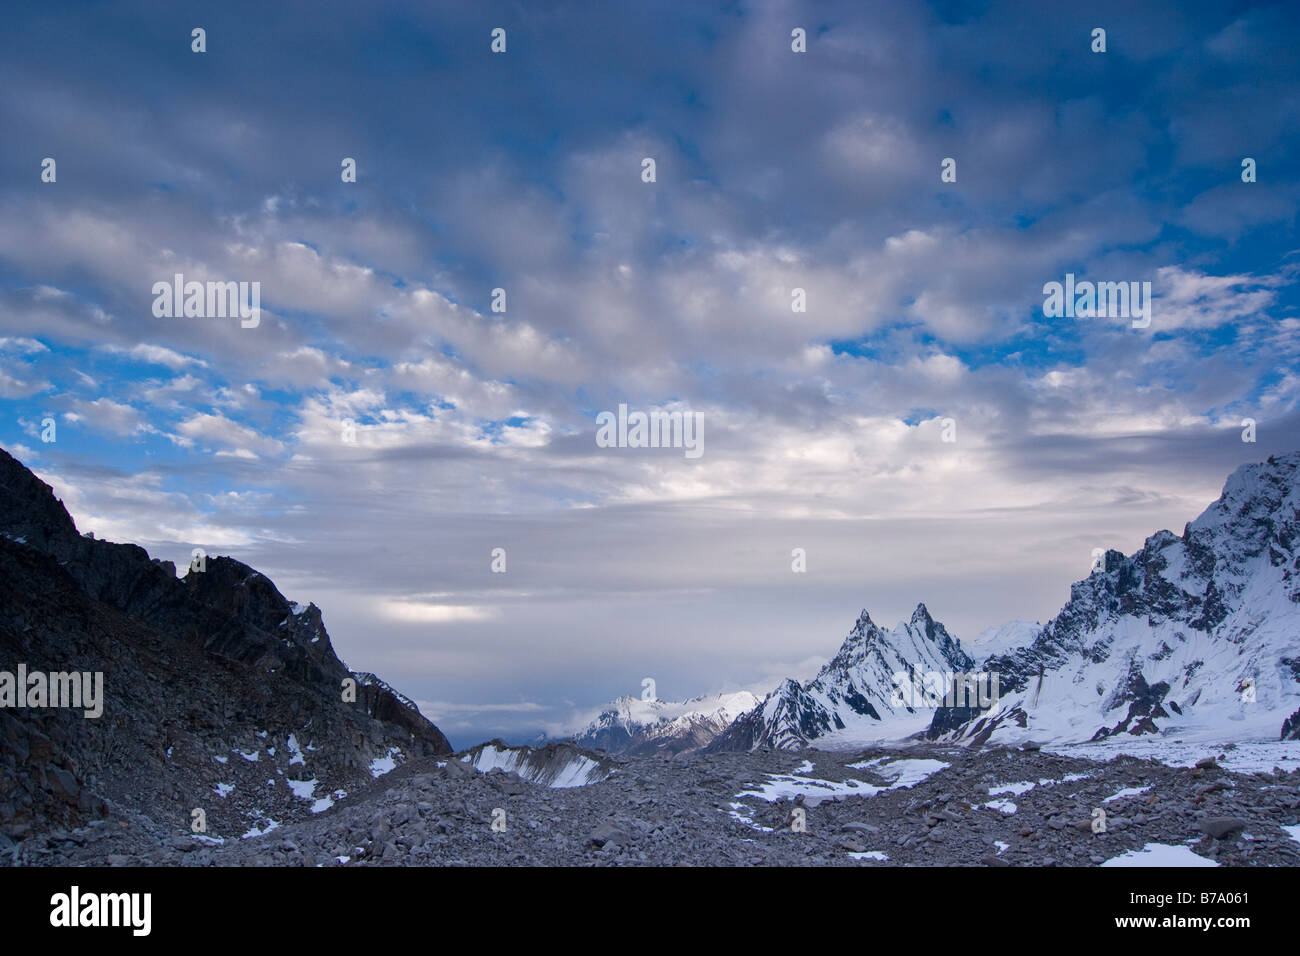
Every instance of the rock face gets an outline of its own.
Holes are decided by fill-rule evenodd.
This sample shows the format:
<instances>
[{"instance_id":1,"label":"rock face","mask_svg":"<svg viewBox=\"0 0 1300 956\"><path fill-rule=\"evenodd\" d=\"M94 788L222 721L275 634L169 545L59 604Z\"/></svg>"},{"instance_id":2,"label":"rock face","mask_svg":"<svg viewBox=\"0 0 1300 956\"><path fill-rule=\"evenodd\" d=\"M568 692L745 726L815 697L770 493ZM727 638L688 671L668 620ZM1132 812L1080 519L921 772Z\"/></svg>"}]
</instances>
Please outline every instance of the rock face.
<instances>
[{"instance_id":1,"label":"rock face","mask_svg":"<svg viewBox=\"0 0 1300 956\"><path fill-rule=\"evenodd\" d=\"M644 755L658 754L670 756L704 747L722 733L740 716L758 706L759 700L748 692L743 691L730 694L703 696L680 702L619 697L572 740L576 745L613 754Z\"/></svg>"},{"instance_id":2,"label":"rock face","mask_svg":"<svg viewBox=\"0 0 1300 956\"><path fill-rule=\"evenodd\" d=\"M514 747L496 739L472 748L457 757L484 774L496 771L515 775L528 782L558 789L565 789L588 785L605 779L616 770L616 764L607 757L587 751L568 743L554 742L536 748L524 746Z\"/></svg>"},{"instance_id":3,"label":"rock face","mask_svg":"<svg viewBox=\"0 0 1300 956\"><path fill-rule=\"evenodd\" d=\"M406 700L372 675L352 675L335 654L317 608L289 603L265 576L229 557L207 558L205 569L178 580L172 563L152 560L143 548L83 537L48 486L0 449L0 671L103 673L102 717L86 718L81 709L0 707L0 832L21 839L37 828L75 824L115 806L132 808L190 833L199 809L209 831L257 830L324 806L381 769L405 758L450 753L447 739ZM344 701L344 680L356 680L355 701Z\"/></svg>"},{"instance_id":4,"label":"rock face","mask_svg":"<svg viewBox=\"0 0 1300 956\"><path fill-rule=\"evenodd\" d=\"M929 735L934 739L1017 740L1032 734L1036 739L1081 740L1172 731L1204 732L1226 739L1268 738L1300 739L1300 452L1239 468L1228 480L1220 498L1178 536L1164 530L1150 537L1140 551L1128 557L1112 550L1090 577L1075 584L1065 607L1027 646L989 656L981 667L1000 673L1001 702L987 714L937 713Z\"/></svg>"},{"instance_id":5,"label":"rock face","mask_svg":"<svg viewBox=\"0 0 1300 956\"><path fill-rule=\"evenodd\" d=\"M1173 731L1208 735L1221 740L1300 739L1300 456L1299 452L1240 468L1229 479L1221 497L1179 536L1161 530L1131 557L1110 550L1090 577L1075 584L1065 608L1043 628L1020 620L985 632L964 649L920 605L910 622L885 632L863 614L835 657L807 686L788 679L754 711L737 720L709 746L714 750L852 746L917 735L948 742L1072 742ZM997 702L992 706L899 707L894 701L895 673L942 672L997 675Z\"/></svg>"},{"instance_id":6,"label":"rock face","mask_svg":"<svg viewBox=\"0 0 1300 956\"><path fill-rule=\"evenodd\" d=\"M907 736L925 730L934 711L898 694L896 675L908 675L907 683L922 687L922 674L971 674L975 662L923 605L918 605L910 621L888 631L874 624L865 609L833 659L805 687L788 678L756 709L738 719L709 746L711 750L752 750L762 747L793 750L833 734L849 745L878 738Z\"/></svg>"}]
</instances>

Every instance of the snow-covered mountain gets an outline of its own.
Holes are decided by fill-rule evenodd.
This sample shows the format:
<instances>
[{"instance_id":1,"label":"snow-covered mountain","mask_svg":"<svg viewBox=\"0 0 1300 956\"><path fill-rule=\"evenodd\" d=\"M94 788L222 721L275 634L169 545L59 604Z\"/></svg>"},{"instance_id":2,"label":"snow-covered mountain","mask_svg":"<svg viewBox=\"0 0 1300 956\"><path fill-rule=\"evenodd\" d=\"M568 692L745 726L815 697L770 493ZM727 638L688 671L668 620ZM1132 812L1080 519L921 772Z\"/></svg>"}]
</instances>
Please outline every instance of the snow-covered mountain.
<instances>
[{"instance_id":1,"label":"snow-covered mountain","mask_svg":"<svg viewBox=\"0 0 1300 956\"><path fill-rule=\"evenodd\" d=\"M1220 498L1178 536L1161 530L1131 557L1108 551L1103 567L1073 586L1070 600L1026 647L992 654L982 665L1000 675L1001 701L985 715L940 710L929 735L940 739L1073 741L1098 739L1118 734L1175 733L1181 737L1229 740L1269 738L1300 739L1300 456L1299 452L1240 467L1228 480Z\"/></svg>"},{"instance_id":2,"label":"snow-covered mountain","mask_svg":"<svg viewBox=\"0 0 1300 956\"><path fill-rule=\"evenodd\" d=\"M553 788L570 788L588 785L605 779L617 769L613 761L598 754L590 754L573 745L562 742L552 742L539 747L511 746L498 738L469 749L455 758L481 772L488 773L497 770L514 774L530 782Z\"/></svg>"},{"instance_id":3,"label":"snow-covered mountain","mask_svg":"<svg viewBox=\"0 0 1300 956\"><path fill-rule=\"evenodd\" d=\"M977 661L1031 644L1043 628L1040 623L1016 619L1001 625L987 628L978 635L967 645L966 649Z\"/></svg>"},{"instance_id":4,"label":"snow-covered mountain","mask_svg":"<svg viewBox=\"0 0 1300 956\"><path fill-rule=\"evenodd\" d=\"M759 699L745 690L733 693L703 696L680 702L648 700L626 696L617 698L579 733L572 738L578 746L618 754L676 753L700 748L708 744L728 727L736 718L758 706Z\"/></svg>"},{"instance_id":5,"label":"snow-covered mountain","mask_svg":"<svg viewBox=\"0 0 1300 956\"><path fill-rule=\"evenodd\" d=\"M830 749L923 735L931 739L972 742L1003 741L1078 742L1125 734L1172 733L1181 738L1216 741L1300 738L1300 451L1239 468L1228 480L1222 496L1178 536L1166 530L1151 536L1134 556L1108 551L1100 569L1073 586L1069 602L1047 626L1019 620L985 631L964 648L919 605L910 622L885 632L864 612L836 655L806 686L788 679L755 710L737 720L709 746L713 749L797 748L811 743ZM995 673L998 700L991 706L898 706L894 676L900 672Z\"/></svg>"},{"instance_id":6,"label":"snow-covered mountain","mask_svg":"<svg viewBox=\"0 0 1300 956\"><path fill-rule=\"evenodd\" d=\"M715 750L751 750L762 746L790 750L810 743L850 745L882 738L900 738L925 731L935 711L899 695L895 674L915 675L973 672L975 662L941 624L933 620L923 603L917 607L910 620L888 631L874 624L865 609L837 653L806 686L788 678L755 710L736 720L711 746Z\"/></svg>"}]
</instances>

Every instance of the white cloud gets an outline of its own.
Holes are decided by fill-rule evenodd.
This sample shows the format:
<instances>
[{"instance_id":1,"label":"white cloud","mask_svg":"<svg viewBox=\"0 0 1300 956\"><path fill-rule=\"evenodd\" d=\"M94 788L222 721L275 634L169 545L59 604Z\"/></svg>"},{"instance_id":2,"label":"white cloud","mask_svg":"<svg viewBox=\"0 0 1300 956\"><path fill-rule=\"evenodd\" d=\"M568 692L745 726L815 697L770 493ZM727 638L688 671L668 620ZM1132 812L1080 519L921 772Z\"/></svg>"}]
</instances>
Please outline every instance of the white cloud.
<instances>
[{"instance_id":1,"label":"white cloud","mask_svg":"<svg viewBox=\"0 0 1300 956\"><path fill-rule=\"evenodd\" d=\"M200 359L180 353L162 346L149 344L139 344L129 348L124 348L117 346L102 346L103 350L111 354L127 355L144 362L163 365L176 372L190 366L206 368L208 363Z\"/></svg>"},{"instance_id":2,"label":"white cloud","mask_svg":"<svg viewBox=\"0 0 1300 956\"><path fill-rule=\"evenodd\" d=\"M219 414L198 413L177 424L177 431L184 439L204 445L220 445L220 450L248 458L279 454L284 448L283 443Z\"/></svg>"},{"instance_id":3,"label":"white cloud","mask_svg":"<svg viewBox=\"0 0 1300 956\"><path fill-rule=\"evenodd\" d=\"M473 621L483 621L500 616L500 610L492 607L463 605L435 604L411 601L386 600L380 603L378 609L380 615L389 619L406 623L433 624Z\"/></svg>"},{"instance_id":4,"label":"white cloud","mask_svg":"<svg viewBox=\"0 0 1300 956\"><path fill-rule=\"evenodd\" d=\"M134 407L105 398L101 398L91 401L80 399L71 399L67 404L71 411L65 411L63 417L70 422L87 425L94 429L118 435L129 435L140 431L144 426L144 420L140 412Z\"/></svg>"},{"instance_id":5,"label":"white cloud","mask_svg":"<svg viewBox=\"0 0 1300 956\"><path fill-rule=\"evenodd\" d=\"M1178 266L1168 266L1158 269L1152 285L1154 300L1150 330L1163 332L1181 328L1206 329L1249 318L1261 318L1276 300L1275 288L1283 281L1276 277L1261 278L1244 274L1216 276Z\"/></svg>"}]
</instances>

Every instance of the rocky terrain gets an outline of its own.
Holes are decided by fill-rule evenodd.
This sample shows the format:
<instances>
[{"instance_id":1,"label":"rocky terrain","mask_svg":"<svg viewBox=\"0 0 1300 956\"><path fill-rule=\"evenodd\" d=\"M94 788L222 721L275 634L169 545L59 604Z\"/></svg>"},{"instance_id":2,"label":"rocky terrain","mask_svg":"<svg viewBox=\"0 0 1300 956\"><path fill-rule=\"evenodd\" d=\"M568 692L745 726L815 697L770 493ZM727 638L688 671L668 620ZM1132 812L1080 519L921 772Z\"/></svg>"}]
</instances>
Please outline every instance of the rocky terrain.
<instances>
[{"instance_id":1,"label":"rocky terrain","mask_svg":"<svg viewBox=\"0 0 1300 956\"><path fill-rule=\"evenodd\" d=\"M320 813L249 838L225 827L201 837L126 808L88 826L38 835L0 853L18 863L201 866L599 865L1080 866L1160 860L1185 865L1300 865L1300 752L1280 759L1292 768L1265 773L1231 772L1211 755L1198 766L1180 767L1129 757L1087 760L1042 751L924 745L903 750L704 753L609 760L587 785L549 787L500 770L473 770L474 757L412 760ZM554 743L538 764L597 758ZM1105 813L1105 831L1092 832L1099 808ZM802 811L806 832L794 832L795 811Z\"/></svg>"},{"instance_id":2,"label":"rocky terrain","mask_svg":"<svg viewBox=\"0 0 1300 956\"><path fill-rule=\"evenodd\" d=\"M1300 678L1297 487L1300 453L1240 469L1215 504L1179 537L1161 531L1134 557L1111 552L1047 626L1014 621L963 646L920 604L909 621L885 630L863 612L836 655L808 685L787 680L761 704L746 694L671 703L620 698L573 741L518 748L495 739L457 754L410 700L371 672L351 672L335 654L317 607L289 602L264 575L230 557L209 558L183 576L139 547L82 536L50 488L0 451L0 694L6 671L103 672L102 711L0 704L0 865L324 866L405 865L1300 865ZM998 670L1002 696L990 708L938 706L897 697L899 675Z\"/></svg>"},{"instance_id":3,"label":"rocky terrain","mask_svg":"<svg viewBox=\"0 0 1300 956\"><path fill-rule=\"evenodd\" d=\"M352 674L335 655L317 607L290 603L265 576L231 558L210 558L180 580L172 563L153 560L141 547L83 537L49 487L5 452L0 451L0 672L102 673L102 715L88 719L80 709L6 706L0 710L0 831L10 841L131 811L188 828L197 809L209 828L254 833L278 815L304 811L361 785L407 758L449 753L449 742L411 703L371 674Z\"/></svg>"}]
</instances>

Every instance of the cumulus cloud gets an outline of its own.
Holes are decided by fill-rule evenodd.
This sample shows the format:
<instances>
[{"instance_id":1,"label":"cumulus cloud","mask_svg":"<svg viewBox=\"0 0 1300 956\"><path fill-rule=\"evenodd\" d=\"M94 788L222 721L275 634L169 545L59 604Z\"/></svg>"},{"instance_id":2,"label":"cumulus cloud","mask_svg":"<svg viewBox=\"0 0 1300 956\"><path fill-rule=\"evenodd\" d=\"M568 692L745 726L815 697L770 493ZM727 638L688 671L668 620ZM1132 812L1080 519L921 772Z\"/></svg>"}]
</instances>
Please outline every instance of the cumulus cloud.
<instances>
[{"instance_id":1,"label":"cumulus cloud","mask_svg":"<svg viewBox=\"0 0 1300 956\"><path fill-rule=\"evenodd\" d=\"M762 1L728 13L593 5L582 20L538 11L508 70L453 38L479 28L467 12L423 5L382 24L361 8L335 8L306 51L273 40L300 27L289 11L258 9L264 29L230 50L220 83L195 75L193 60L140 55L150 31L89 38L82 24L20 15L0 41L0 58L40 82L0 92L0 116L12 138L84 160L61 168L58 187L33 197L29 158L0 156L0 399L13 408L5 446L23 450L89 528L182 559L194 547L230 551L323 608L336 644L353 663L381 673L468 735L562 728L650 674L676 698L811 674L865 606L880 621L906 616L921 599L960 636L1013 617L1047 617L1089 567L1093 546L1135 548L1147 533L1194 518L1237 464L1294 446L1300 388L1294 257L1296 78L1284 68L1286 27L1276 12L1114 10L1105 64L1053 14L1016 5L885 5L868 16L848 1L826 5L805 56L789 52L790 6ZM1045 318L1041 287L1065 276L1153 282L1153 323ZM152 284L186 278L260 282L263 319L256 329L218 317L154 317ZM705 452L596 446L596 415L623 405L700 413ZM459 95L431 99L361 51L380 47L417 72L434 46ZM213 11L209 32L243 29L239 4ZM1260 183L1238 181L1244 143L1260 162ZM57 443L34 441L46 415L62 416ZM358 157L358 182L338 182L338 159ZM1239 442L1242 417L1259 420L1259 443ZM791 549L806 549L808 573L790 571ZM957 159L957 183L939 181L944 157ZM644 158L656 159L656 182L641 181ZM128 2L124 23L150 15Z\"/></svg>"},{"instance_id":2,"label":"cumulus cloud","mask_svg":"<svg viewBox=\"0 0 1300 956\"><path fill-rule=\"evenodd\" d=\"M171 349L160 346L143 343L129 348L109 345L102 348L109 353L127 355L143 362L166 366L175 372L190 366L201 368L207 367L207 363L194 357L181 354Z\"/></svg>"},{"instance_id":3,"label":"cumulus cloud","mask_svg":"<svg viewBox=\"0 0 1300 956\"><path fill-rule=\"evenodd\" d=\"M277 454L284 448L283 443L219 414L198 413L184 420L177 427L181 442L188 445L197 445L201 447L214 447L218 454L232 454L244 457L254 457Z\"/></svg>"}]
</instances>

